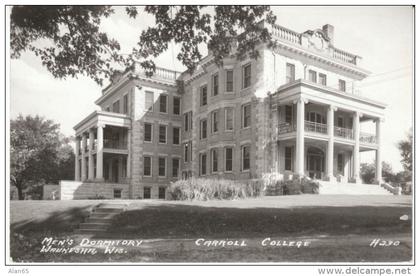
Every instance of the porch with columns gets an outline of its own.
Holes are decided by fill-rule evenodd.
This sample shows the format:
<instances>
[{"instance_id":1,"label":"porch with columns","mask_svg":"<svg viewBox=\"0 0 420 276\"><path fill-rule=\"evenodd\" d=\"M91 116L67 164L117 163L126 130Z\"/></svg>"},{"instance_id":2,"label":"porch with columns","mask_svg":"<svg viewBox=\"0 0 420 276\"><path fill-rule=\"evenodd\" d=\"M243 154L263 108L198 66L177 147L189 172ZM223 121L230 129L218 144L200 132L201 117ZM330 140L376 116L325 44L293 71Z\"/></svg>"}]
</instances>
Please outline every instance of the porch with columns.
<instances>
[{"instance_id":1,"label":"porch with columns","mask_svg":"<svg viewBox=\"0 0 420 276\"><path fill-rule=\"evenodd\" d=\"M126 183L130 183L131 170L130 153L129 148L131 144L131 121L128 116L121 114L115 114L107 112L95 111L75 127L76 133L75 160L75 180L85 182L97 182Z\"/></svg>"},{"instance_id":2,"label":"porch with columns","mask_svg":"<svg viewBox=\"0 0 420 276\"><path fill-rule=\"evenodd\" d=\"M302 97L296 99L288 102L276 103L272 110L277 130L275 151L279 151L279 143L289 143L294 150L294 164L292 172L301 176L308 175L309 160L306 152L311 145L320 144L325 154L325 164L322 164L323 172L321 177L325 180L335 182L338 176L343 177L337 171L338 161L344 157L338 155L340 150L344 155L347 162L351 162L351 171L347 180L351 182L361 183L360 174L360 151L376 150L376 182L381 184L382 180L381 170L382 171L380 138L381 132L381 118L370 115L364 115L361 111L342 108L330 104L320 103L316 101ZM361 121L372 120L376 123L376 131L375 135L363 133L360 130ZM277 169L280 173L284 168L281 167ZM277 159L286 157L279 155ZM346 120L346 124L342 123Z\"/></svg>"}]
</instances>

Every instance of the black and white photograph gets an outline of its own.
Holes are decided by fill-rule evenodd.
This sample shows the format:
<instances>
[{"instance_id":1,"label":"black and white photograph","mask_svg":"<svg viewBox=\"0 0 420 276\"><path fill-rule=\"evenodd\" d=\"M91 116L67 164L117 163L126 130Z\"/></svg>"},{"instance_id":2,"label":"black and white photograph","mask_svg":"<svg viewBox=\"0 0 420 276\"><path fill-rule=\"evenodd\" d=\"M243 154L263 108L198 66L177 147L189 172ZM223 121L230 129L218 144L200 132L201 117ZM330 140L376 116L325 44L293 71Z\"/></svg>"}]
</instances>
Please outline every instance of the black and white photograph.
<instances>
[{"instance_id":1,"label":"black and white photograph","mask_svg":"<svg viewBox=\"0 0 420 276\"><path fill-rule=\"evenodd\" d=\"M22 274L33 265L57 266L64 265L126 265L143 266L194 265L319 266L312 275L410 275L415 264L414 172L415 104L415 5L260 5L258 1L244 5L219 5L208 3L142 5L135 3L63 3L57 5L16 1L4 6L4 115L4 145L5 271L11 274ZM327 271L330 265L336 265L341 270ZM383 265L383 270L368 270Z\"/></svg>"}]
</instances>

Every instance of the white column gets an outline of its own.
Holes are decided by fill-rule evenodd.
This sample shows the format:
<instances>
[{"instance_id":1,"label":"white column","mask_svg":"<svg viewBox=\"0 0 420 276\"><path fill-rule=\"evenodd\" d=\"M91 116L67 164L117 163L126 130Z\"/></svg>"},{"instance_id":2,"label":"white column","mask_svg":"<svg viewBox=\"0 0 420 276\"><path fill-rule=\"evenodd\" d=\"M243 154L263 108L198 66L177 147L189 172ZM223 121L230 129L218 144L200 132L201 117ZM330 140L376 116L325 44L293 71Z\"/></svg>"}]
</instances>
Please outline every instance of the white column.
<instances>
[{"instance_id":1,"label":"white column","mask_svg":"<svg viewBox=\"0 0 420 276\"><path fill-rule=\"evenodd\" d=\"M273 133L272 146L272 164L271 166L272 172L277 173L275 174L279 173L279 155L278 150L279 152L278 141L278 136L279 112L279 108L276 103L275 108L272 108L272 129Z\"/></svg>"},{"instance_id":2,"label":"white column","mask_svg":"<svg viewBox=\"0 0 420 276\"><path fill-rule=\"evenodd\" d=\"M359 157L360 151L360 117L362 117L362 114L356 111L353 115L353 120L354 134L355 144L353 150L353 163L354 161L353 170L353 177L357 184L361 182L360 175L360 161Z\"/></svg>"},{"instance_id":3,"label":"white column","mask_svg":"<svg viewBox=\"0 0 420 276\"><path fill-rule=\"evenodd\" d=\"M75 150L75 181L80 181L80 164L79 159L80 155L79 150L80 152L80 139L77 135L76 139Z\"/></svg>"},{"instance_id":4,"label":"white column","mask_svg":"<svg viewBox=\"0 0 420 276\"><path fill-rule=\"evenodd\" d=\"M299 175L300 176L304 176L304 132L305 104L305 100L301 98L296 101L297 107L297 113L296 124L297 122L296 131L297 135L296 136L296 169L295 173Z\"/></svg>"},{"instance_id":5,"label":"white column","mask_svg":"<svg viewBox=\"0 0 420 276\"><path fill-rule=\"evenodd\" d=\"M82 137L82 151L81 174L81 180L84 181L87 179L86 164L86 154L85 150L87 145L87 138L85 134L83 132Z\"/></svg>"},{"instance_id":6,"label":"white column","mask_svg":"<svg viewBox=\"0 0 420 276\"><path fill-rule=\"evenodd\" d=\"M328 134L329 138L328 142L327 159L327 177L329 181L334 181L333 167L334 153L334 113L337 109L333 106L329 106L328 111L327 119L328 129Z\"/></svg>"},{"instance_id":7,"label":"white column","mask_svg":"<svg viewBox=\"0 0 420 276\"><path fill-rule=\"evenodd\" d=\"M89 132L89 146L88 165L88 179L93 180L94 178L94 166L93 153L94 135L93 129L90 129Z\"/></svg>"},{"instance_id":8,"label":"white column","mask_svg":"<svg viewBox=\"0 0 420 276\"><path fill-rule=\"evenodd\" d=\"M127 131L127 147L128 151L127 162L127 178L130 179L131 179L131 129L130 127Z\"/></svg>"},{"instance_id":9,"label":"white column","mask_svg":"<svg viewBox=\"0 0 420 276\"><path fill-rule=\"evenodd\" d=\"M96 178L99 180L103 181L103 133L104 125L98 125L97 130L97 148L96 159L97 157L96 164L97 168L96 169Z\"/></svg>"},{"instance_id":10,"label":"white column","mask_svg":"<svg viewBox=\"0 0 420 276\"><path fill-rule=\"evenodd\" d=\"M376 122L376 139L377 145L376 156L375 161L376 159L376 182L379 184L383 183L382 182L382 168L381 149L381 119L377 119Z\"/></svg>"}]
</instances>

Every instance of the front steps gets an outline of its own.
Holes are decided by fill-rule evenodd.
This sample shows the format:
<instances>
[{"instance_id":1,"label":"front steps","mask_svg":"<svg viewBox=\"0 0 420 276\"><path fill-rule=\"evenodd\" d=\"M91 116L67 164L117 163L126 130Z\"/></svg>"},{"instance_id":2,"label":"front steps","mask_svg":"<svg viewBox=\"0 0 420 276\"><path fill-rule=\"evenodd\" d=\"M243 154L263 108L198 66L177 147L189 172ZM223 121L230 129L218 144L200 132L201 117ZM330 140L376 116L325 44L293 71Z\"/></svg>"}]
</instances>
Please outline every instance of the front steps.
<instances>
[{"instance_id":1,"label":"front steps","mask_svg":"<svg viewBox=\"0 0 420 276\"><path fill-rule=\"evenodd\" d=\"M347 183L333 182L323 181L319 181L319 194L336 194L359 195L394 195L382 187L378 185L374 184L365 184Z\"/></svg>"},{"instance_id":2,"label":"front steps","mask_svg":"<svg viewBox=\"0 0 420 276\"><path fill-rule=\"evenodd\" d=\"M106 232L111 225L113 218L117 215L125 211L128 205L129 204L123 203L115 203L109 202L111 203L103 203L95 207L92 211L88 218L84 222L80 224L78 229L75 230L75 233L84 234L88 233L93 234L98 233L102 233Z\"/></svg>"}]
</instances>

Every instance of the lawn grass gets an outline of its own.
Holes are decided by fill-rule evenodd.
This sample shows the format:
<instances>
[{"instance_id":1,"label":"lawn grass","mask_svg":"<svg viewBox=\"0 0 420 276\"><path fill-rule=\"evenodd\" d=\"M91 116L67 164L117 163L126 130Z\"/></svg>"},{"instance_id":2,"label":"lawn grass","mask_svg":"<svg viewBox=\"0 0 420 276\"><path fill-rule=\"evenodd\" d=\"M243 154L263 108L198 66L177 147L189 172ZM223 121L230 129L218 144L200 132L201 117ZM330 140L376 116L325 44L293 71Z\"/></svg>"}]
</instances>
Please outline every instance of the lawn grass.
<instances>
[{"instance_id":1,"label":"lawn grass","mask_svg":"<svg viewBox=\"0 0 420 276\"><path fill-rule=\"evenodd\" d=\"M111 262L208 262L217 261L248 262L271 261L275 262L328 261L409 261L411 257L411 236L412 222L399 220L401 216L406 214L411 216L411 196L356 196L302 195L296 196L266 197L233 201L223 201L189 202L149 200L131 200L128 210L115 219L109 233L95 238L121 239L125 238L149 240L156 240L147 250L131 251L124 255L107 256L103 255L89 256L52 256L39 254L39 242L46 234L57 237L70 236L75 237L73 231L95 205L100 204L103 200L57 201L36 201L10 202L10 219L12 243L11 253L16 261L96 262L106 261ZM275 248L262 248L258 246L236 249L195 248L193 240L198 238L215 239L246 239L257 244L263 237L273 237L294 239L323 236L323 241L313 248L301 249L291 248L287 250ZM369 241L375 238L399 238L405 241L403 247L376 249L369 248ZM17 242L13 235L23 235L34 243L33 247L24 246L22 242Z\"/></svg>"}]
</instances>

